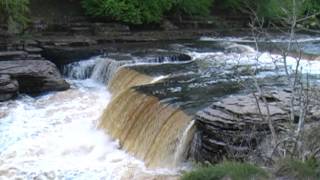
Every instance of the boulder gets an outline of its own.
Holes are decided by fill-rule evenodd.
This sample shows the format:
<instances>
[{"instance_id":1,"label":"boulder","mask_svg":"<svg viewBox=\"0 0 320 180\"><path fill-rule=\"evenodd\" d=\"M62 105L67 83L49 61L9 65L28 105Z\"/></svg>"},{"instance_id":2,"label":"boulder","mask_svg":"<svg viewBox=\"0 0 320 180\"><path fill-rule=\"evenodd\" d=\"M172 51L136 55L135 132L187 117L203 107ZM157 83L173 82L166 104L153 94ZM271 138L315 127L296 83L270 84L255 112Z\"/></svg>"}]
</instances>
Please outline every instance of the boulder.
<instances>
[{"instance_id":1,"label":"boulder","mask_svg":"<svg viewBox=\"0 0 320 180\"><path fill-rule=\"evenodd\" d=\"M0 95L8 90L16 91L16 84L20 85L19 86L19 92L24 93L36 94L48 91L54 91L65 90L69 88L69 84L63 79L60 73L55 65L49 61L45 60L30 60L26 61L20 60L15 61L0 61L0 74L2 74L2 80L0 80L0 84L2 84L3 89L0 88ZM17 83L14 81L10 81L8 75L13 79L17 81Z\"/></svg>"},{"instance_id":2,"label":"boulder","mask_svg":"<svg viewBox=\"0 0 320 180\"><path fill-rule=\"evenodd\" d=\"M197 131L194 137L191 149L192 157L196 160L202 162L210 162L215 163L224 159L225 158L242 160L248 157L250 152L252 156L255 149L270 133L267 118L267 109L262 101L260 97L255 98L253 94L249 94L245 95L233 95L225 98L198 112L195 117L197 126ZM274 91L270 94L265 96L269 107L271 120L272 120L276 130L280 129L280 124L288 121L288 102L290 98L290 93L280 90L282 91ZM260 111L257 105L257 101L260 105Z\"/></svg>"},{"instance_id":3,"label":"boulder","mask_svg":"<svg viewBox=\"0 0 320 180\"><path fill-rule=\"evenodd\" d=\"M86 59L99 54L101 52L97 49L99 48L89 47L79 47L61 46L43 46L44 50L42 54L46 59L48 59L57 65L57 66L62 67L63 65L78 61L84 59Z\"/></svg>"},{"instance_id":4,"label":"boulder","mask_svg":"<svg viewBox=\"0 0 320 180\"><path fill-rule=\"evenodd\" d=\"M19 85L17 81L12 79L11 78L9 75L5 74L1 75L0 76L0 101L5 101L10 99L16 96L18 92L19 88Z\"/></svg>"},{"instance_id":5,"label":"boulder","mask_svg":"<svg viewBox=\"0 0 320 180\"><path fill-rule=\"evenodd\" d=\"M168 20L163 20L163 21L160 26L162 27L160 28L167 31L174 30L178 30L179 28L171 22Z\"/></svg>"}]
</instances>

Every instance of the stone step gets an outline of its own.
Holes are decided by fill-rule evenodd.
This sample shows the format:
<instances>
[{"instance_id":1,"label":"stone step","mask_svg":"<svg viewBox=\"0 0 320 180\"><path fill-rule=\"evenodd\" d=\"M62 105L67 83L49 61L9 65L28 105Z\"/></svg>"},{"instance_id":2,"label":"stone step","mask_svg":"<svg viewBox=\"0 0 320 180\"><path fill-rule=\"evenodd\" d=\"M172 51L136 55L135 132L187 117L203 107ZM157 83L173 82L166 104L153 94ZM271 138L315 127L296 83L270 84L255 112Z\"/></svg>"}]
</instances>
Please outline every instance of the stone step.
<instances>
[{"instance_id":1,"label":"stone step","mask_svg":"<svg viewBox=\"0 0 320 180\"><path fill-rule=\"evenodd\" d=\"M44 60L44 58L40 55L42 54L29 54L26 59L27 60Z\"/></svg>"},{"instance_id":2,"label":"stone step","mask_svg":"<svg viewBox=\"0 0 320 180\"><path fill-rule=\"evenodd\" d=\"M79 35L77 34L86 35L91 35L92 33L92 28L90 27L72 27L70 30L71 33L74 34Z\"/></svg>"},{"instance_id":3,"label":"stone step","mask_svg":"<svg viewBox=\"0 0 320 180\"><path fill-rule=\"evenodd\" d=\"M27 57L28 53L24 51L1 51L0 54L0 61L10 60L15 59L22 59L26 57Z\"/></svg>"},{"instance_id":4,"label":"stone step","mask_svg":"<svg viewBox=\"0 0 320 180\"><path fill-rule=\"evenodd\" d=\"M30 54L38 54L42 52L44 50L42 48L34 47L26 47L24 50Z\"/></svg>"}]
</instances>

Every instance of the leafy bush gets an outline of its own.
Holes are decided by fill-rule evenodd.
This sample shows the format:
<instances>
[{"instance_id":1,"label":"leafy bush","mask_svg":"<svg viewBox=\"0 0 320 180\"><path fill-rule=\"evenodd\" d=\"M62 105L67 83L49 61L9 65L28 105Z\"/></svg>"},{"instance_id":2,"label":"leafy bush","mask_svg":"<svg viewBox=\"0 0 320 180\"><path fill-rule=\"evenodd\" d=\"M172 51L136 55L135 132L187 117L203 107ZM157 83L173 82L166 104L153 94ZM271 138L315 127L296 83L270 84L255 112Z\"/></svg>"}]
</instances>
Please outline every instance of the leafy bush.
<instances>
[{"instance_id":1,"label":"leafy bush","mask_svg":"<svg viewBox=\"0 0 320 180\"><path fill-rule=\"evenodd\" d=\"M173 8L174 10L181 11L186 14L191 15L205 15L209 14L211 5L213 0L82 0L82 4L88 15L96 17L112 17L113 19L127 23L135 24L152 23L156 23L161 21L166 12L167 12Z\"/></svg>"},{"instance_id":2,"label":"leafy bush","mask_svg":"<svg viewBox=\"0 0 320 180\"><path fill-rule=\"evenodd\" d=\"M165 11L169 10L172 5L172 0L83 0L82 3L88 15L99 17L111 17L116 20L121 21L127 23L137 24L157 22L160 21Z\"/></svg>"},{"instance_id":3,"label":"leafy bush","mask_svg":"<svg viewBox=\"0 0 320 180\"><path fill-rule=\"evenodd\" d=\"M4 18L3 20L9 23L16 23L22 26L24 26L26 25L28 21L27 14L29 10L29 0L0 0L0 15Z\"/></svg>"},{"instance_id":4,"label":"leafy bush","mask_svg":"<svg viewBox=\"0 0 320 180\"><path fill-rule=\"evenodd\" d=\"M316 159L312 158L310 159L309 159L304 162L294 159L286 159L279 161L277 166L276 175L279 176L294 179L301 179L316 180L320 179L320 163Z\"/></svg>"},{"instance_id":5,"label":"leafy bush","mask_svg":"<svg viewBox=\"0 0 320 180\"><path fill-rule=\"evenodd\" d=\"M210 13L210 9L213 3L213 0L177 0L175 7L176 10L181 11L185 14L189 15L193 15L206 16Z\"/></svg>"},{"instance_id":6,"label":"leafy bush","mask_svg":"<svg viewBox=\"0 0 320 180\"><path fill-rule=\"evenodd\" d=\"M268 178L268 174L262 169L253 165L246 163L228 162L224 162L224 163L213 166L199 168L194 171L187 173L183 175L182 180L220 180L225 178L229 178L232 180L240 180L257 179L261 180L266 179Z\"/></svg>"},{"instance_id":7,"label":"leafy bush","mask_svg":"<svg viewBox=\"0 0 320 180\"><path fill-rule=\"evenodd\" d=\"M305 7L306 5L305 9L307 10L307 13L312 14L319 13L320 11L320 1L318 0L306 0L305 3Z\"/></svg>"}]
</instances>

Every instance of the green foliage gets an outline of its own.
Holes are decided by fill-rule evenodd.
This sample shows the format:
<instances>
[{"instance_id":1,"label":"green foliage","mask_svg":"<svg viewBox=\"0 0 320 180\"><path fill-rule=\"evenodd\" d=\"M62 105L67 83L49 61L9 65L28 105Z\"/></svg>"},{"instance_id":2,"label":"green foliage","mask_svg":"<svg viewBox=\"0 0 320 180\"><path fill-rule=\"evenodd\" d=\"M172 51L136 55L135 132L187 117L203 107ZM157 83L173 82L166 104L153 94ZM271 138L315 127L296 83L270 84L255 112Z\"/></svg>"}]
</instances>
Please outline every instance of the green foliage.
<instances>
[{"instance_id":1,"label":"green foliage","mask_svg":"<svg viewBox=\"0 0 320 180\"><path fill-rule=\"evenodd\" d=\"M261 180L266 179L268 178L268 174L262 169L251 164L246 163L228 162L224 162L224 163L213 166L199 168L194 171L187 173L183 175L182 180L220 180L225 178L229 178L232 180L240 180L257 179Z\"/></svg>"},{"instance_id":2,"label":"green foliage","mask_svg":"<svg viewBox=\"0 0 320 180\"><path fill-rule=\"evenodd\" d=\"M178 11L182 11L185 14L190 15L194 15L205 16L209 15L211 6L212 6L213 2L213 0L177 0L175 7Z\"/></svg>"},{"instance_id":3,"label":"green foliage","mask_svg":"<svg viewBox=\"0 0 320 180\"><path fill-rule=\"evenodd\" d=\"M294 159L285 159L278 162L278 165L276 175L278 176L287 177L293 179L304 180L302 179L316 180L320 179L320 163L316 159L312 158L310 159L309 159L304 162Z\"/></svg>"},{"instance_id":4,"label":"green foliage","mask_svg":"<svg viewBox=\"0 0 320 180\"><path fill-rule=\"evenodd\" d=\"M16 23L20 25L20 26L24 26L26 25L28 21L27 14L29 10L29 0L0 0L0 15L4 17L4 20L8 22L9 24L12 23Z\"/></svg>"},{"instance_id":5,"label":"green foliage","mask_svg":"<svg viewBox=\"0 0 320 180\"><path fill-rule=\"evenodd\" d=\"M306 4L307 7L306 7L308 11L309 14L319 13L320 11L320 0L308 0Z\"/></svg>"},{"instance_id":6,"label":"green foliage","mask_svg":"<svg viewBox=\"0 0 320 180\"><path fill-rule=\"evenodd\" d=\"M156 23L161 21L166 12L172 9L182 12L189 15L205 15L209 14L211 5L213 0L82 0L82 4L88 15L96 17L111 17L116 20L127 23L135 24L152 23Z\"/></svg>"},{"instance_id":7,"label":"green foliage","mask_svg":"<svg viewBox=\"0 0 320 180\"><path fill-rule=\"evenodd\" d=\"M298 18L304 16L305 12L306 12L310 2L310 0L284 0L280 1L276 0L270 0L269 4L268 5L270 9L269 10L267 16L269 16L269 18L277 18L275 19L284 18L293 17L294 15L298 17Z\"/></svg>"},{"instance_id":8,"label":"green foliage","mask_svg":"<svg viewBox=\"0 0 320 180\"><path fill-rule=\"evenodd\" d=\"M320 8L320 1L318 0L262 0L258 0L254 1L250 0L225 0L222 4L223 7L228 8L234 8L246 13L252 13L252 9L260 18L266 18L270 20L280 20L284 18L291 17L294 12L298 18L307 14L319 12Z\"/></svg>"},{"instance_id":9,"label":"green foliage","mask_svg":"<svg viewBox=\"0 0 320 180\"><path fill-rule=\"evenodd\" d=\"M172 0L83 0L82 3L88 15L99 17L111 17L116 20L121 21L127 23L137 24L148 23L159 22L162 18L164 12L168 11L172 6Z\"/></svg>"}]
</instances>

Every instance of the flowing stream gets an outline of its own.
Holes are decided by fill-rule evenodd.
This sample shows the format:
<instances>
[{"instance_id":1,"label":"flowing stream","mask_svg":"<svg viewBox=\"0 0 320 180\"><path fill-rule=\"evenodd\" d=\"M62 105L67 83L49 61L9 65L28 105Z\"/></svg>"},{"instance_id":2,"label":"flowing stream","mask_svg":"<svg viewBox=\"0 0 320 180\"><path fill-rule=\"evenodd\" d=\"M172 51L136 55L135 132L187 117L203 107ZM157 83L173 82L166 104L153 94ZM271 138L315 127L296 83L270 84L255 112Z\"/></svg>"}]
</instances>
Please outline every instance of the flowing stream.
<instances>
[{"instance_id":1,"label":"flowing stream","mask_svg":"<svg viewBox=\"0 0 320 180\"><path fill-rule=\"evenodd\" d=\"M103 179L146 179L160 177L167 179L177 178L182 167L170 169L147 169L145 163L121 149L119 144L97 127L100 119L106 107L111 100L111 96L106 86L120 66L127 64L140 64L135 61L116 61L99 57L94 57L90 59L68 65L64 69L64 73L72 86L69 90L61 92L54 92L35 97L20 95L16 100L0 103L0 179L63 179L67 180L76 179L90 180ZM232 43L225 49L241 49L241 53L229 53L207 50L189 48L185 46L175 45L177 49L192 56L193 61L201 59L198 63L199 68L205 68L202 73L203 78L213 65L221 61L225 64L235 64L240 63L253 65L257 63L254 59L254 49L248 46ZM320 63L303 61L301 65L311 67L310 74L319 74ZM179 159L187 140L183 137L173 157ZM261 54L260 59L264 66L273 66L272 58L266 54ZM167 75L161 75L153 78L149 83L154 83L168 77ZM194 121L182 132L183 136L192 128ZM311 50L317 50L318 47L311 46ZM202 39L206 41L211 41L210 37ZM269 71L275 67L268 67ZM222 67L226 65L218 64ZM260 75L269 75L265 73Z\"/></svg>"},{"instance_id":2,"label":"flowing stream","mask_svg":"<svg viewBox=\"0 0 320 180\"><path fill-rule=\"evenodd\" d=\"M76 78L67 80L72 84L72 88L63 92L54 92L36 97L32 97L25 95L21 95L18 99L0 104L0 179L81 179L85 180L89 179L93 180L98 179L128 179L152 176L158 176L164 174L176 174L176 171L162 170L147 170L142 162L131 156L119 148L118 142L114 141L103 132L97 129L97 124L100 116L110 100L111 96L103 83L103 80L94 75L100 71L99 66L94 68L95 64L101 64L104 59L96 57L89 60L74 64L69 69L68 76Z\"/></svg>"}]
</instances>

